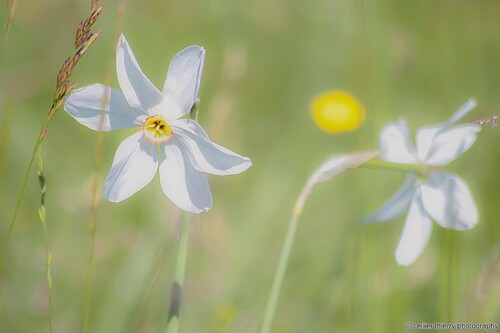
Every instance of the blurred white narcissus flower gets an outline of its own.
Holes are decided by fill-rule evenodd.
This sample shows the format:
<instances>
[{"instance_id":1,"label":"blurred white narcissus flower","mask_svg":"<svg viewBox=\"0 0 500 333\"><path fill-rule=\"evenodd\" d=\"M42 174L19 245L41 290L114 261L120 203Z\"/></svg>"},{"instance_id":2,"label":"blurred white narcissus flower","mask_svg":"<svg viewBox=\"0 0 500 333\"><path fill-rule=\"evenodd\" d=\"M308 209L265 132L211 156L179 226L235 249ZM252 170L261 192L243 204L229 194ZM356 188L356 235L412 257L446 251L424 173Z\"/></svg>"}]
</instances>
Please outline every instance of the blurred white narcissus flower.
<instances>
[{"instance_id":1,"label":"blurred white narcissus flower","mask_svg":"<svg viewBox=\"0 0 500 333\"><path fill-rule=\"evenodd\" d=\"M117 129L138 127L139 131L124 140L117 149L112 167L104 185L104 197L113 202L118 202L128 198L151 182L158 168L162 190L171 201L183 210L196 213L208 210L212 205L211 193L205 173L220 175L240 174L252 165L250 160L212 142L204 130L196 121L181 118L189 113L197 98L206 50L199 46L189 46L172 58L163 90L159 91L143 73L125 38L122 34L117 46L116 57L117 74L121 91L99 84L89 85L73 92L66 98L64 106L66 111L80 123L93 130L109 131Z\"/></svg>"},{"instance_id":2,"label":"blurred white narcissus flower","mask_svg":"<svg viewBox=\"0 0 500 333\"><path fill-rule=\"evenodd\" d=\"M396 260L400 265L410 265L417 259L424 249L430 237L432 228L431 219L446 229L466 230L474 227L478 221L477 209L466 183L456 175L442 171L438 168L451 162L458 156L469 149L475 141L480 128L478 124L470 124L454 125L477 105L474 99L470 99L446 122L442 124L420 128L417 132L415 149L410 140L408 127L405 119L401 119L397 122L388 124L382 131L379 140L381 152L380 159L388 162L419 165L424 165L428 171L426 177L420 177L410 172L406 177L405 183L387 203L372 215L364 219L368 222L390 220L400 215L408 209L408 213L395 254Z\"/></svg>"}]
</instances>

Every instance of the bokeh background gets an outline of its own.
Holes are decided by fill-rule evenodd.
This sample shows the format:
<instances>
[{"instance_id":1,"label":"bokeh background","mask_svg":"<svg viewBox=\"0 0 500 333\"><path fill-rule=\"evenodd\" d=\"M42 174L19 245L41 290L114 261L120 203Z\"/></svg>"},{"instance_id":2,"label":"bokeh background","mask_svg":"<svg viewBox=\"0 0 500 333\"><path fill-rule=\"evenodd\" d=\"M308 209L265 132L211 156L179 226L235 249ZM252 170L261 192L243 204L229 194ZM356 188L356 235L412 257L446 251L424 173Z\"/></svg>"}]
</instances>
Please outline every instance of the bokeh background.
<instances>
[{"instance_id":1,"label":"bokeh background","mask_svg":"<svg viewBox=\"0 0 500 333\"><path fill-rule=\"evenodd\" d=\"M194 217L190 238L186 283L181 319L181 332L258 332L287 225L295 199L310 173L331 154L377 148L378 133L386 123L406 116L413 131L420 126L442 122L472 95L478 100L478 108L464 119L470 121L500 113L500 3L496 0L396 1L337 0L171 1L116 1L108 1L96 27L103 27L102 35L80 62L72 77L80 86L113 78L112 85L117 87L114 52L117 29L125 34L144 72L161 88L171 57L187 45L200 44L208 50L200 94L201 102L200 121L214 141L252 158L254 166L240 176L210 177L215 206L208 212ZM393 257L404 219L364 226L360 219L376 209L401 185L404 175L378 170L355 170L314 189L301 218L272 332L403 332L405 322L500 322L500 166L499 130L486 125L473 148L448 167L468 182L479 209L480 223L472 230L458 233L435 225L429 245L414 266L398 267ZM98 213L90 332L161 332L165 328L169 291L175 263L179 212L162 193L158 180L123 203L100 202ZM1 47L0 92L0 245L5 242L9 224L36 135L50 105L58 69L71 51L76 25L88 14L88 1L18 0L8 42ZM61 111L53 121L42 149L48 190L46 199L49 248L52 253L54 331L58 332L81 331L87 257L91 191L97 135ZM34 170L29 181L0 284L0 332L48 332L43 232L37 215L40 193ZM317 95L331 89L345 89L362 101L367 113L365 125L350 134L329 135L316 128L309 114L310 101ZM100 182L106 177L118 144L131 133L125 130L105 134ZM0 5L0 23L4 30L10 0Z\"/></svg>"}]
</instances>

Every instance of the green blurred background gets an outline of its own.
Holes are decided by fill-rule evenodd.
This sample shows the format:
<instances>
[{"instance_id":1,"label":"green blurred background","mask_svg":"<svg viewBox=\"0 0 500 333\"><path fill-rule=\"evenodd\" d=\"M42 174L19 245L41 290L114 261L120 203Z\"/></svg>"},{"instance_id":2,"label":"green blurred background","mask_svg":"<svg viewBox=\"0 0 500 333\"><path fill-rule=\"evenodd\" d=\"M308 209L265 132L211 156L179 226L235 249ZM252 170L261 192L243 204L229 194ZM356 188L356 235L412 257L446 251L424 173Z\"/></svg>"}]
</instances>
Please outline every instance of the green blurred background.
<instances>
[{"instance_id":1,"label":"green blurred background","mask_svg":"<svg viewBox=\"0 0 500 333\"><path fill-rule=\"evenodd\" d=\"M186 282L180 332L258 332L287 225L295 199L310 173L331 154L377 148L378 132L387 123L404 115L412 128L442 122L471 96L478 100L478 108L467 117L466 122L500 113L500 4L499 0L383 1L272 0L236 1L227 0L141 1L109 1L95 27L103 29L102 35L80 62L72 77L81 86L104 81L108 72L113 78L113 86L118 87L113 60L119 8L124 5L122 29L146 75L161 88L171 57L190 44L204 45L207 55L200 93L201 103L200 121L213 140L252 159L254 166L239 176L209 177L215 205L209 212L194 217L190 239ZM434 225L433 234L424 253L412 267L398 267L393 256L404 218L385 224L362 225L361 218L376 209L401 185L404 175L375 170L356 170L314 189L301 218L272 332L404 332L404 322L500 322L500 166L499 129L484 128L476 144L447 169L460 174L469 185L479 208L480 222L473 230L460 233ZM101 202L98 213L90 332L163 332L165 327L169 290L175 263L179 212L162 193L158 179L124 203ZM3 45L0 75L1 140L0 161L0 245L4 244L10 220L38 130L51 103L57 71L70 53L77 23L88 14L88 1L19 0L8 42ZM87 228L97 135L61 111L53 121L43 146L47 187L47 219L53 278L53 309L55 332L79 332L81 328L88 245ZM0 278L0 332L48 332L43 232L37 214L40 192L34 170L28 184L4 270ZM366 107L367 121L355 132L333 136L316 129L308 111L313 97L329 89L345 89L358 98ZM125 130L105 134L100 180L105 179L118 144L131 133ZM0 4L1 24L4 28L8 4Z\"/></svg>"}]
</instances>

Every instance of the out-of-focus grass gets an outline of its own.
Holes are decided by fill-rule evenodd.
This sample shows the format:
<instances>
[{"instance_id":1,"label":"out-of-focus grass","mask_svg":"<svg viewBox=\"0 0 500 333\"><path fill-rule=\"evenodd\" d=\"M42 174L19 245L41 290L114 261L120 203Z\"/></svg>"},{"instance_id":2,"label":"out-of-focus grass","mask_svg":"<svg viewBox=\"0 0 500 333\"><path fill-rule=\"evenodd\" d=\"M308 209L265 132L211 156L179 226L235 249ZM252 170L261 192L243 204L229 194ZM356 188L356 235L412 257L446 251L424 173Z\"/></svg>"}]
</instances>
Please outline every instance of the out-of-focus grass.
<instances>
[{"instance_id":1,"label":"out-of-focus grass","mask_svg":"<svg viewBox=\"0 0 500 333\"><path fill-rule=\"evenodd\" d=\"M201 122L215 141L252 158L254 166L240 176L210 178L214 201L214 209L193 219L181 327L182 332L258 332L290 212L296 197L307 176L322 160L334 153L376 148L378 132L384 124L405 115L412 128L443 121L471 95L477 98L480 106L466 119L472 121L498 112L500 103L500 4L496 1L291 1L178 1L129 1L123 30L146 74L161 88L171 56L189 44L201 44L208 50L201 90ZM377 208L401 184L402 176L383 171L359 170L342 176L314 190L302 216L276 316L273 332L377 332L402 331L406 321L500 321L499 273L500 197L498 131L485 127L474 147L449 167L467 181L479 207L480 223L472 231L456 232L434 225L432 238L421 258L411 268L398 267L393 258L403 219L385 224L361 225L361 217ZM151 185L120 205L102 201L98 214L94 290L90 332L154 332L163 331L175 258L177 209L163 196L157 178ZM73 29L88 8L87 2L47 1L19 1L0 73L0 103L3 122L8 99L13 99L15 108L5 152L3 176L0 180L0 243L5 239L11 214L36 133L50 103L55 76L73 40ZM87 226L96 135L62 112L55 117L45 142L45 170L49 189L46 198L49 241L52 257L55 332L78 331L81 325L86 262ZM4 273L0 278L0 332L32 332L47 329L43 238L37 218L39 191L34 172L20 212ZM333 87L348 90L362 101L368 114L365 126L353 133L330 137L314 127L307 110L313 96ZM109 1L99 21L104 33L72 74L80 85L104 81L108 65L113 64L113 42L118 3ZM456 274L452 280L453 305L450 319L443 309L445 261L446 241L451 236L455 238ZM130 133L119 131L105 135L102 178L107 175L116 147Z\"/></svg>"}]
</instances>

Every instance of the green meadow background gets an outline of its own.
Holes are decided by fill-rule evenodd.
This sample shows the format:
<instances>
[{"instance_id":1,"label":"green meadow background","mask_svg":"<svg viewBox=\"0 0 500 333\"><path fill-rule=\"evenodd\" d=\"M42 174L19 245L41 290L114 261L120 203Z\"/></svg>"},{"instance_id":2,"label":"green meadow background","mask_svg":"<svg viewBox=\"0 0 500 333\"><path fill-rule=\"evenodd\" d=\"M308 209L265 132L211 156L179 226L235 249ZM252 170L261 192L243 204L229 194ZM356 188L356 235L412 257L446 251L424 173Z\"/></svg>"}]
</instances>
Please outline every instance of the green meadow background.
<instances>
[{"instance_id":1,"label":"green meadow background","mask_svg":"<svg viewBox=\"0 0 500 333\"><path fill-rule=\"evenodd\" d=\"M117 28L125 34L145 74L161 88L172 56L191 43L205 46L207 53L200 93L200 121L214 141L251 158L254 166L239 176L209 177L214 203L211 211L195 216L191 228L180 332L258 333L287 224L297 195L311 172L329 155L377 148L379 131L387 123L406 116L413 132L420 126L443 122L470 97L478 99L478 107L464 119L471 122L500 112L500 4L499 0L381 1L353 0L254 0L116 1L108 1L95 27L103 29L101 37L81 60L72 76L80 87L112 78L112 86L117 87L114 53ZM480 222L474 229L462 233L434 226L432 237L422 256L410 267L398 267L393 256L405 218L363 226L361 218L375 210L401 185L405 175L367 168L350 172L317 186L309 198L299 224L272 331L276 333L357 332L404 332L405 322L500 322L500 128L484 127L475 145L447 168L466 180L479 208ZM122 203L99 202L95 249L90 332L164 332L169 292L176 257L179 211L162 193L157 177L150 185ZM4 246L10 221L37 133L51 103L57 71L71 51L76 25L89 13L88 1L18 0L8 42L2 45L0 69L0 245ZM52 256L54 332L81 332L88 247L88 224L97 133L80 125L62 110L55 116L43 145L44 166L47 179L46 199L48 242ZM34 169L29 180L0 282L0 332L48 332L46 279L43 234L37 211L41 194ZM316 95L331 89L347 90L361 101L366 110L366 123L355 132L331 136L316 128L309 114L310 102ZM118 144L134 131L106 132L99 181L105 180ZM4 33L9 2L0 4L0 23Z\"/></svg>"}]
</instances>

